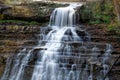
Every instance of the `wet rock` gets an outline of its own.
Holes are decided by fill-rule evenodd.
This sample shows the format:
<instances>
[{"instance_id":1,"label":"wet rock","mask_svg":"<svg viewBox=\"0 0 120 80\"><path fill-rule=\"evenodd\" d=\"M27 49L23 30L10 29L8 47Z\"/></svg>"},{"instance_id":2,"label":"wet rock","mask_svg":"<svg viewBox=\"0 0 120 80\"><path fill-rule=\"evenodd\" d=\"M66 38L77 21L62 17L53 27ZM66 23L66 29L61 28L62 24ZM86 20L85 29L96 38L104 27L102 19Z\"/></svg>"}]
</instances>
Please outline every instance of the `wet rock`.
<instances>
[{"instance_id":1,"label":"wet rock","mask_svg":"<svg viewBox=\"0 0 120 80\"><path fill-rule=\"evenodd\" d=\"M0 64L0 78L2 75L4 70L5 64L3 65L4 64Z\"/></svg>"},{"instance_id":2,"label":"wet rock","mask_svg":"<svg viewBox=\"0 0 120 80\"><path fill-rule=\"evenodd\" d=\"M5 63L5 58L2 56L0 56L0 64L1 64Z\"/></svg>"},{"instance_id":3,"label":"wet rock","mask_svg":"<svg viewBox=\"0 0 120 80\"><path fill-rule=\"evenodd\" d=\"M0 56L0 78L2 76L5 65L6 61L5 63L6 59L2 56Z\"/></svg>"},{"instance_id":4,"label":"wet rock","mask_svg":"<svg viewBox=\"0 0 120 80\"><path fill-rule=\"evenodd\" d=\"M38 44L38 41L34 40L28 40L24 42L24 45L27 46L33 46Z\"/></svg>"}]
</instances>

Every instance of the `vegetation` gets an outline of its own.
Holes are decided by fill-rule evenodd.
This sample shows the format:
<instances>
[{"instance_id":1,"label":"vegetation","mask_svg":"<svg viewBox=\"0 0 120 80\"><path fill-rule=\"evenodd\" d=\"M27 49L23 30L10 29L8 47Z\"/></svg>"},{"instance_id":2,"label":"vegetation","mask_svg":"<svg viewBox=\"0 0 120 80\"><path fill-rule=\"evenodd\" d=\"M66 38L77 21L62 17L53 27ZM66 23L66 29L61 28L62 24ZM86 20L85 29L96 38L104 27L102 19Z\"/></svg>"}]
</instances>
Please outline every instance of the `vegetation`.
<instances>
[{"instance_id":1,"label":"vegetation","mask_svg":"<svg viewBox=\"0 0 120 80\"><path fill-rule=\"evenodd\" d=\"M99 1L92 2L88 2L86 6L85 5L81 12L83 12L81 17L83 18L81 19L86 21L84 22L89 22L91 24L98 24L102 23L109 24L114 17L115 16L113 12L114 9L113 4L113 3L107 0L106 0L103 5L103 2L97 2Z\"/></svg>"},{"instance_id":2,"label":"vegetation","mask_svg":"<svg viewBox=\"0 0 120 80\"><path fill-rule=\"evenodd\" d=\"M96 25L102 24L106 25L106 28L108 31L117 32L117 33L120 32L120 23L119 25L120 21L120 0L98 0L96 1L91 1L86 3L86 4L81 11L81 20L86 23L91 24L98 24ZM57 3L57 5L53 3L53 4L35 2L33 3L25 4L26 2L30 2L33 0L18 0L19 3L19 1L25 3L23 4L19 5L24 7L20 8L22 7L14 7L13 12L15 16L18 15L18 16L21 15L24 17L31 16L31 15L40 16L49 16L51 13L52 9L56 8L54 7L64 6L62 5L58 5ZM40 24L34 21L29 22L25 21L13 20L0 20L0 23L19 23L27 25L31 25ZM16 1L14 0L6 0L2 2L7 3L8 3ZM0 15L0 19L4 19L4 15ZM25 7L26 5L26 9ZM23 14L25 15L22 15Z\"/></svg>"},{"instance_id":3,"label":"vegetation","mask_svg":"<svg viewBox=\"0 0 120 80\"><path fill-rule=\"evenodd\" d=\"M111 32L120 33L120 23L116 22L117 23L112 23L108 25L107 30Z\"/></svg>"},{"instance_id":4,"label":"vegetation","mask_svg":"<svg viewBox=\"0 0 120 80\"><path fill-rule=\"evenodd\" d=\"M35 25L40 24L40 23L33 21L29 22L27 21L15 20L0 20L0 24L7 23L17 23L15 24L19 23L17 24L28 25Z\"/></svg>"},{"instance_id":5,"label":"vegetation","mask_svg":"<svg viewBox=\"0 0 120 80\"><path fill-rule=\"evenodd\" d=\"M81 10L82 14L81 15L81 20L86 23L93 24L103 24L107 26L106 29L109 31L120 32L120 25L118 20L120 20L115 18L119 17L119 13L118 11L115 6L116 4L115 5L113 1L115 0L111 1L113 0L100 0L102 1L97 1L85 3L88 4L82 8L84 9ZM117 10L117 12L115 11ZM118 6L117 7L118 9Z\"/></svg>"}]
</instances>

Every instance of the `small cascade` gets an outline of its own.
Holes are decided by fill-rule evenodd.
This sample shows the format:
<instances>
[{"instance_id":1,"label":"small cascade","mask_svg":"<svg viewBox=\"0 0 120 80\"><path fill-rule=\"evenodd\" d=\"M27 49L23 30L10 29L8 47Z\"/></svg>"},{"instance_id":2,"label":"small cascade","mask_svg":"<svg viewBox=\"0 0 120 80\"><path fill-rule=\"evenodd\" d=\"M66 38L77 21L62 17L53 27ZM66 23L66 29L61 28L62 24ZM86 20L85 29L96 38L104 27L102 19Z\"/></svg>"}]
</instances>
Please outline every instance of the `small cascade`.
<instances>
[{"instance_id":1,"label":"small cascade","mask_svg":"<svg viewBox=\"0 0 120 80\"><path fill-rule=\"evenodd\" d=\"M56 8L53 12L50 18L50 21L48 27L41 28L40 33L38 36L39 39L38 44L36 47L28 48L24 48L24 49L19 52L21 53L16 54L10 58L9 58L7 62L5 71L1 79L2 80L103 80L103 79L108 71L110 66L110 62L109 61L111 58L113 48L110 44L106 44L108 45L103 47L103 48L107 47L106 48L102 53L99 45L95 43L93 45L89 34L82 25L78 26L78 14L76 10L75 9L76 7L81 6L81 4L79 5L71 5L67 7L64 7ZM26 79L26 77L27 67L31 66L32 64L32 71L28 73L30 74L28 79ZM109 80L109 77L107 76L106 80ZM97 71L93 69L97 69L99 71Z\"/></svg>"},{"instance_id":2,"label":"small cascade","mask_svg":"<svg viewBox=\"0 0 120 80\"><path fill-rule=\"evenodd\" d=\"M22 77L23 77L25 68L28 64L32 51L33 50L28 50L28 52L26 48L24 48L24 49L19 52L21 53L18 53L15 57L14 55L8 59L5 71L2 78L0 79L3 80L23 80Z\"/></svg>"},{"instance_id":3,"label":"small cascade","mask_svg":"<svg viewBox=\"0 0 120 80\"><path fill-rule=\"evenodd\" d=\"M76 18L75 11L74 9L70 7L65 7L67 8L56 8L53 12L50 19L50 24L48 24L54 28L52 29L57 28L66 27L70 26L68 27L73 27L76 23L75 24L76 20L75 22Z\"/></svg>"}]
</instances>

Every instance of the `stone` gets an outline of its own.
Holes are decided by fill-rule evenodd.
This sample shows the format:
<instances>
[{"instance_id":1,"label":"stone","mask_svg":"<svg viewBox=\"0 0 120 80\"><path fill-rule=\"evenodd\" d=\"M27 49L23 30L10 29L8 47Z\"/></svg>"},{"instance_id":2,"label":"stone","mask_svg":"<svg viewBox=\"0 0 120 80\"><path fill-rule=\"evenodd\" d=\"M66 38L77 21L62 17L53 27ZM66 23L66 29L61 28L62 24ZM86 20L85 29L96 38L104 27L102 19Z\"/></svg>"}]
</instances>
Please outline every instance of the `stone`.
<instances>
[{"instance_id":1,"label":"stone","mask_svg":"<svg viewBox=\"0 0 120 80\"><path fill-rule=\"evenodd\" d=\"M6 9L3 11L2 12L3 16L4 14L4 19L12 19L17 20L30 21L45 22L49 21L50 16L52 12L54 9L54 8L62 6L66 6L66 4L62 4L52 3L38 2L31 2L33 3L20 4L16 5L12 5L11 7L12 8Z\"/></svg>"}]
</instances>

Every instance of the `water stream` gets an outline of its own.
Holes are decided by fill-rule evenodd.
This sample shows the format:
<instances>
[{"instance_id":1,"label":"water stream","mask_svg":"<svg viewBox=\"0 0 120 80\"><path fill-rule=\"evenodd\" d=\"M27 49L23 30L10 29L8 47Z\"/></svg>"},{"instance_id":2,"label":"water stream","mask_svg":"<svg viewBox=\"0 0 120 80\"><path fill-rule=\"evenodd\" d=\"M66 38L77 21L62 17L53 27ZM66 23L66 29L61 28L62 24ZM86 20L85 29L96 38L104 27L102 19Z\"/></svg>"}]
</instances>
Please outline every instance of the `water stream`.
<instances>
[{"instance_id":1,"label":"water stream","mask_svg":"<svg viewBox=\"0 0 120 80\"><path fill-rule=\"evenodd\" d=\"M79 6L79 7L82 5L69 5L71 6L57 8L53 11L51 15L49 24L47 28L46 27L42 29L41 30L40 35L39 42L37 46L30 49L25 48L20 51L20 53L14 55L10 58L8 59L4 73L1 79L2 80L103 80L103 79L107 72L109 68L109 61L111 57L112 50L112 46L109 44L106 45L106 48L102 54L100 50L100 49L97 45L97 44L90 45L91 41L91 39L89 33L80 25L78 25L78 20L79 20L77 11L74 9ZM32 71L27 71L32 75L26 77L25 75L26 70L29 65L31 61L33 65ZM34 51L37 49L41 49L35 55ZM46 35L46 31L49 27L51 29ZM109 80L109 77L107 77L106 80ZM100 64L99 66L96 64ZM26 78L29 77L28 79Z\"/></svg>"}]
</instances>

